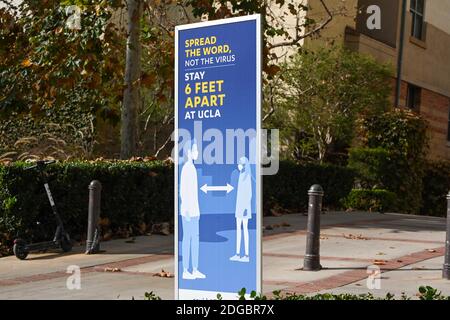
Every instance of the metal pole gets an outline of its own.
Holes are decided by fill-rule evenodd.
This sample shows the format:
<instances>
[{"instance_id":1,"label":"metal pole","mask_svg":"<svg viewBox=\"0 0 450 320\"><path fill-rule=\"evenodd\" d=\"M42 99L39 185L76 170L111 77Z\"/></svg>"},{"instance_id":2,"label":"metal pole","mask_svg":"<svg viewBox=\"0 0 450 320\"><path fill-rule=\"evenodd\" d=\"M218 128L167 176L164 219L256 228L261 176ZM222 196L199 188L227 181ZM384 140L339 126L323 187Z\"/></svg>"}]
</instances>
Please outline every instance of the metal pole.
<instances>
[{"instance_id":1,"label":"metal pole","mask_svg":"<svg viewBox=\"0 0 450 320\"><path fill-rule=\"evenodd\" d=\"M101 198L101 194L102 186L100 182L95 180L90 183L89 187L89 196L88 219L88 226L86 246L86 254L92 254L98 252L100 248L99 239L99 232L98 223L100 215Z\"/></svg>"},{"instance_id":2,"label":"metal pole","mask_svg":"<svg viewBox=\"0 0 450 320\"><path fill-rule=\"evenodd\" d=\"M446 237L445 256L445 260L443 268L443 278L449 280L450 280L450 191L447 196L447 224Z\"/></svg>"},{"instance_id":3,"label":"metal pole","mask_svg":"<svg viewBox=\"0 0 450 320\"><path fill-rule=\"evenodd\" d=\"M402 0L401 16L400 29L400 35L398 47L397 71L396 87L395 102L394 107L400 107L401 85L402 77L403 57L404 45L405 29L405 25L407 6L407 0Z\"/></svg>"},{"instance_id":4,"label":"metal pole","mask_svg":"<svg viewBox=\"0 0 450 320\"><path fill-rule=\"evenodd\" d=\"M320 217L322 209L322 200L324 193L323 188L318 184L312 186L308 192L309 198L308 212L307 233L306 252L304 260L304 265L303 270L308 271L317 271L321 270L320 259Z\"/></svg>"}]
</instances>

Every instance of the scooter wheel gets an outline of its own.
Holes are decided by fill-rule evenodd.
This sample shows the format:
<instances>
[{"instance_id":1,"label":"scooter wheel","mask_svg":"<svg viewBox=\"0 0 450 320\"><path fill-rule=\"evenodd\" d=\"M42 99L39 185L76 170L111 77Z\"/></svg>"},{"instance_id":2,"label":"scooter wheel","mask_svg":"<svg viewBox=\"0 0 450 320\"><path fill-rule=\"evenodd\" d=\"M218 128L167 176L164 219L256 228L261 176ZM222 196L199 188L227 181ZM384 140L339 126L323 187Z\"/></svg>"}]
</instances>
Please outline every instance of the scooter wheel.
<instances>
[{"instance_id":1,"label":"scooter wheel","mask_svg":"<svg viewBox=\"0 0 450 320\"><path fill-rule=\"evenodd\" d=\"M64 236L61 240L61 247L64 252L70 252L72 249L72 243L69 237L68 236Z\"/></svg>"},{"instance_id":2,"label":"scooter wheel","mask_svg":"<svg viewBox=\"0 0 450 320\"><path fill-rule=\"evenodd\" d=\"M13 249L14 254L18 259L23 260L27 257L29 253L26 249L26 245L25 241L21 240L16 240L14 244Z\"/></svg>"}]
</instances>

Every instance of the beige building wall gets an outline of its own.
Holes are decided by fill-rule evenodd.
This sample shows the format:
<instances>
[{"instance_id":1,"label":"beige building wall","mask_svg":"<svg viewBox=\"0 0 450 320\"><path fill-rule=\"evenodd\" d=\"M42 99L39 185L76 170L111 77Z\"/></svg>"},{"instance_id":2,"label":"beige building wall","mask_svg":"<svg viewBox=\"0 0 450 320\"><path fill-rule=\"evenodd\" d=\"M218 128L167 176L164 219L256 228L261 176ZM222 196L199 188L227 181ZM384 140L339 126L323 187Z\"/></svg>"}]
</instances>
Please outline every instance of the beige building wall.
<instances>
[{"instance_id":1,"label":"beige building wall","mask_svg":"<svg viewBox=\"0 0 450 320\"><path fill-rule=\"evenodd\" d=\"M275 0L270 0L270 10L272 11L271 16L275 17L274 21L270 21L271 25L281 24L286 30L293 39L296 35L296 29L297 24L304 25L306 15L306 11L299 12L298 16L290 14L287 7L288 3L287 1L284 6L280 7ZM294 54L298 52L297 47L287 46L274 48L273 52L278 56L278 62L284 62L290 59ZM286 41L284 37L278 36L274 37L272 43L274 44ZM307 6L308 0L294 0L298 4L303 4ZM301 46L305 43L303 39L299 42ZM304 34L304 29L299 34L300 36ZM287 15L284 13L289 13Z\"/></svg>"},{"instance_id":2,"label":"beige building wall","mask_svg":"<svg viewBox=\"0 0 450 320\"><path fill-rule=\"evenodd\" d=\"M404 80L446 96L450 96L450 1L443 1L429 0L425 2L425 20L427 23L426 28L425 41L422 42L410 37L411 24L412 24L411 14L407 15L405 30L406 30L404 57Z\"/></svg>"},{"instance_id":3,"label":"beige building wall","mask_svg":"<svg viewBox=\"0 0 450 320\"><path fill-rule=\"evenodd\" d=\"M316 47L336 43L343 43L345 36L345 30L348 25L354 27L356 22L357 0L326 0L325 2L333 16L332 21L322 30L315 36L305 40L305 46L312 49ZM308 5L310 9L307 15L308 18L313 19L317 22L323 21L327 18L327 13L321 4L319 0L309 0Z\"/></svg>"},{"instance_id":4,"label":"beige building wall","mask_svg":"<svg viewBox=\"0 0 450 320\"><path fill-rule=\"evenodd\" d=\"M436 28L440 29L445 32L450 33L450 1L446 0L428 0L426 6L425 17L425 21L429 23L434 25Z\"/></svg>"},{"instance_id":5,"label":"beige building wall","mask_svg":"<svg viewBox=\"0 0 450 320\"><path fill-rule=\"evenodd\" d=\"M421 92L419 113L427 120L429 128L430 146L429 159L450 159L450 143L447 138L448 133L450 106L450 0L425 0L425 36L423 41L411 37L412 16L410 12L410 0L408 0L406 16L402 78L402 86L400 102L400 107L406 107L407 88L409 83L422 88ZM309 47L323 46L333 42L342 43L354 50L371 56L381 63L388 63L396 70L398 55L397 49L400 37L400 27L401 9L401 0L354 0L356 1L346 1L347 16L343 17L338 17L323 31L320 38L308 40L304 44ZM365 6L378 3L383 9L382 14L382 26L396 27L396 30L380 30L389 34L396 33L397 38L396 44L382 40L385 36L381 34L362 29L364 24L356 21L364 14ZM324 12L315 12L313 7L310 14L314 18L324 14ZM339 5L340 1L330 1L330 7L334 9ZM397 10L397 17L388 15ZM318 3L318 0L310 0L310 4ZM395 80L388 84L395 88ZM390 19L387 24L384 19Z\"/></svg>"},{"instance_id":6,"label":"beige building wall","mask_svg":"<svg viewBox=\"0 0 450 320\"><path fill-rule=\"evenodd\" d=\"M450 1L425 0L425 20L426 24L424 42L411 37L412 16L409 12L409 2L405 28L406 32L404 54L402 80L422 88L420 109L419 113L427 120L429 127L430 149L429 158L434 159L450 159L450 143L448 139L448 134L450 107Z\"/></svg>"}]
</instances>

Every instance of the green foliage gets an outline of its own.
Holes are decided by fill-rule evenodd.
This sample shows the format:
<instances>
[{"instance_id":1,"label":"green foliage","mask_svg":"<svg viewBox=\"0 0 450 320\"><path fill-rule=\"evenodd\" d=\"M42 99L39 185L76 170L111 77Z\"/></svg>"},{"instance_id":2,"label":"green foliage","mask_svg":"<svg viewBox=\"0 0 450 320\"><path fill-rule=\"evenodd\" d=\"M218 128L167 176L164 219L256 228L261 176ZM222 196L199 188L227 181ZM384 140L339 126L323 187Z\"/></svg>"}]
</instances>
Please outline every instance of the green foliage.
<instances>
[{"instance_id":1,"label":"green foliage","mask_svg":"<svg viewBox=\"0 0 450 320\"><path fill-rule=\"evenodd\" d=\"M388 293L383 297L376 297L371 293L357 295L348 293L338 294L327 293L311 295L300 295L293 293L282 294L281 291L273 291L271 297L269 298L263 295L257 295L256 293L252 292L251 300L289 300L293 301L330 300L342 301L343 300L396 300L395 294ZM429 286L420 286L418 289L418 295L420 300L450 300L450 296L445 296L436 289ZM246 300L245 295L245 287L238 292L238 294L241 300ZM403 294L400 298L400 300L411 300L411 298Z\"/></svg>"},{"instance_id":2,"label":"green foliage","mask_svg":"<svg viewBox=\"0 0 450 320\"><path fill-rule=\"evenodd\" d=\"M299 211L307 209L308 201L308 197L307 193L310 187L314 184L320 184L323 188L325 192L323 201L323 205L329 207L336 208L340 207L340 201L348 195L354 185L355 172L349 168L330 165L309 164L301 165L288 161L281 161L277 175L271 176L264 176L263 190L264 194L264 210L267 211L274 209L281 208L290 211Z\"/></svg>"},{"instance_id":3,"label":"green foliage","mask_svg":"<svg viewBox=\"0 0 450 320\"><path fill-rule=\"evenodd\" d=\"M90 113L75 106L67 105L60 108L44 108L45 117L34 117L29 114L20 116L14 112L6 119L0 122L0 162L6 161L31 159L49 157L66 160L71 157L84 158L89 158L93 152L95 141L95 130L93 126L94 117Z\"/></svg>"},{"instance_id":4,"label":"green foliage","mask_svg":"<svg viewBox=\"0 0 450 320\"><path fill-rule=\"evenodd\" d=\"M102 192L101 217L105 219L105 232L122 232L126 234L139 234L146 231L141 228L143 223L149 225L154 222L170 220L173 216L173 167L160 162L78 162L57 163L48 167L47 172L50 178L50 184L55 201L66 227L73 238L78 239L82 238L86 230L88 206L88 184L95 179L101 181L103 188ZM16 163L6 166L0 166L0 242L11 245L11 240L17 236L36 241L51 238L55 227L54 219L43 186L42 178L33 170L23 171L27 164L23 163ZM41 221L40 227L36 225L36 221Z\"/></svg>"},{"instance_id":5,"label":"green foliage","mask_svg":"<svg viewBox=\"0 0 450 320\"><path fill-rule=\"evenodd\" d=\"M250 300L267 300L267 297L263 295L259 294L257 294L257 292L253 290L253 291L250 292L249 296ZM247 300L246 295L246 288L242 288L242 289L238 291L238 299L241 300Z\"/></svg>"},{"instance_id":6,"label":"green foliage","mask_svg":"<svg viewBox=\"0 0 450 320\"><path fill-rule=\"evenodd\" d=\"M396 195L392 192L386 190L380 189L353 189L347 197L343 201L344 208L362 210L366 211L385 212L391 210L395 210Z\"/></svg>"},{"instance_id":7,"label":"green foliage","mask_svg":"<svg viewBox=\"0 0 450 320\"><path fill-rule=\"evenodd\" d=\"M158 296L152 291L150 292L145 292L144 295L144 300L160 300L162 299Z\"/></svg>"},{"instance_id":8,"label":"green foliage","mask_svg":"<svg viewBox=\"0 0 450 320\"><path fill-rule=\"evenodd\" d=\"M396 210L396 205L397 197L395 193L385 189L391 185L389 180L391 176L390 170L397 169L391 159L390 152L385 149L380 147L376 148L365 148L358 147L351 148L349 152L348 167L352 169L357 173L357 177L355 181L355 185L358 189L353 189L349 195L343 201L344 208L352 209L383 212L390 210Z\"/></svg>"},{"instance_id":9,"label":"green foliage","mask_svg":"<svg viewBox=\"0 0 450 320\"><path fill-rule=\"evenodd\" d=\"M243 288L239 291L238 292L239 300L245 300L246 288Z\"/></svg>"},{"instance_id":10,"label":"green foliage","mask_svg":"<svg viewBox=\"0 0 450 320\"><path fill-rule=\"evenodd\" d=\"M346 293L340 294L335 294L327 293L312 295L301 295L289 293L283 294L279 291L273 291L271 298L264 295L258 295L255 291L251 291L250 300L280 300L303 301L314 301L333 300L337 301L350 300L390 300L388 301L396 300L396 296L394 294L388 293L383 297L376 297L371 293L355 295ZM450 296L445 296L436 289L429 286L420 286L418 290L418 295L420 300L450 300ZM152 291L144 293L144 300L161 300L161 298L157 296ZM246 289L242 288L238 293L239 300L246 300L245 293L246 295ZM400 300L411 300L411 296L401 295ZM217 300L222 300L220 294L217 295Z\"/></svg>"},{"instance_id":11,"label":"green foliage","mask_svg":"<svg viewBox=\"0 0 450 320\"><path fill-rule=\"evenodd\" d=\"M305 51L295 56L292 62L283 66L280 78L268 96L272 99L266 102L265 108L274 108L275 112L270 120L270 125L277 128L281 128L281 136L285 157L306 161L314 160L321 162L326 161L332 152L344 152L355 136L355 123L360 117L382 112L387 109L390 91L389 82L391 72L389 66L381 65L371 58L347 50L339 47L332 47L328 49L323 48L312 52Z\"/></svg>"},{"instance_id":12,"label":"green foliage","mask_svg":"<svg viewBox=\"0 0 450 320\"><path fill-rule=\"evenodd\" d=\"M114 120L118 119L119 104L122 91L123 68L120 59L123 46L122 36L111 21L112 15L111 6L117 5L116 1L102 1L98 3L91 1L84 1L81 11L81 30L71 30L65 25L70 14L66 13L66 6L59 1L45 1L28 0L20 2L19 9L23 14L13 16L4 9L0 10L3 18L0 39L6 39L6 49L1 51L0 68L0 111L2 115L18 112L37 114L42 115L46 108L66 106L77 107ZM75 1L65 1L69 5Z\"/></svg>"},{"instance_id":13,"label":"green foliage","mask_svg":"<svg viewBox=\"0 0 450 320\"><path fill-rule=\"evenodd\" d=\"M450 297L443 296L441 292L434 288L429 286L423 286L419 287L419 294L420 292L419 299L422 300L450 300Z\"/></svg>"},{"instance_id":14,"label":"green foliage","mask_svg":"<svg viewBox=\"0 0 450 320\"><path fill-rule=\"evenodd\" d=\"M93 153L99 150L104 152L101 156L113 156L114 148L119 144L120 134L110 134L119 121L124 87L124 65L126 38L123 1L119 0L96 1L92 0L52 0L43 2L39 0L24 0L19 3L19 10L30 14L14 16L5 9L0 9L0 114L9 124L1 124L0 131L7 133L8 138L0 142L0 156L5 152L16 152L15 156L7 157L16 160L23 160L22 153L50 156L63 160L70 158L93 158ZM152 1L145 4L145 13L141 22L142 72L139 84L141 88L141 103L139 111L139 154L154 154L173 130L173 95L174 27L176 23L185 23L174 10L180 5L174 1ZM65 11L69 5L77 5L81 10L80 30L71 30L66 24L71 15ZM42 145L14 147L17 140L36 136ZM68 142L68 146L54 145L41 135ZM59 150L58 155L45 148L49 145ZM168 17L175 17L175 22L168 23ZM94 149L95 144L101 145Z\"/></svg>"},{"instance_id":15,"label":"green foliage","mask_svg":"<svg viewBox=\"0 0 450 320\"><path fill-rule=\"evenodd\" d=\"M187 0L185 5L193 7L192 12L195 17L199 18L203 16L207 16L209 20L221 19L236 16L243 16L258 13L262 15L263 45L263 71L269 79L280 71L276 61L279 57L279 53L273 49L287 46L294 48L300 48L301 44L300 39L297 35L308 28L312 28L316 27L321 23L317 23L305 14L310 8L300 1L294 0L280 0L268 2L267 1L251 0ZM285 23L290 20L298 23Z\"/></svg>"},{"instance_id":16,"label":"green foliage","mask_svg":"<svg viewBox=\"0 0 450 320\"><path fill-rule=\"evenodd\" d=\"M345 293L341 294L334 294L328 293L312 295L313 296L304 295L290 294L282 295L279 291L274 292L273 300L280 300L303 301L315 301L332 300L336 301L351 300L394 300L395 296L389 293L388 293L383 297L376 297L371 293L355 295L357 294L349 294ZM403 296L402 298L404 301L405 299Z\"/></svg>"},{"instance_id":17,"label":"green foliage","mask_svg":"<svg viewBox=\"0 0 450 320\"><path fill-rule=\"evenodd\" d=\"M422 214L428 215L445 217L447 206L446 196L450 190L450 161L439 161L435 162L430 162L426 164L425 173L423 180L423 190L422 195L423 201L421 211Z\"/></svg>"},{"instance_id":18,"label":"green foliage","mask_svg":"<svg viewBox=\"0 0 450 320\"><path fill-rule=\"evenodd\" d=\"M357 172L357 184L364 188L371 188L384 187L383 183L384 179L383 178L389 168L390 160L390 154L386 149L380 148L351 148L349 152L348 166Z\"/></svg>"},{"instance_id":19,"label":"green foliage","mask_svg":"<svg viewBox=\"0 0 450 320\"><path fill-rule=\"evenodd\" d=\"M363 121L364 135L367 146L371 148L382 147L390 151L399 153L404 155L411 156L423 157L426 151L427 144L428 140L426 134L426 130L427 126L425 121L417 114L410 110L400 109L397 108L382 114L376 114L368 118Z\"/></svg>"},{"instance_id":20,"label":"green foliage","mask_svg":"<svg viewBox=\"0 0 450 320\"><path fill-rule=\"evenodd\" d=\"M410 111L405 110L396 109L382 114L376 114L368 117L362 122L361 133L364 145L370 149L377 148L381 148L386 149L387 153L380 152L376 153L379 159L384 156L388 156L388 158L374 163L385 167L369 169L373 172L381 172L380 180L382 187L398 195L396 207L399 211L406 213L419 213L421 207L422 191L422 180L424 175L425 155L427 148L426 122L419 116Z\"/></svg>"}]
</instances>

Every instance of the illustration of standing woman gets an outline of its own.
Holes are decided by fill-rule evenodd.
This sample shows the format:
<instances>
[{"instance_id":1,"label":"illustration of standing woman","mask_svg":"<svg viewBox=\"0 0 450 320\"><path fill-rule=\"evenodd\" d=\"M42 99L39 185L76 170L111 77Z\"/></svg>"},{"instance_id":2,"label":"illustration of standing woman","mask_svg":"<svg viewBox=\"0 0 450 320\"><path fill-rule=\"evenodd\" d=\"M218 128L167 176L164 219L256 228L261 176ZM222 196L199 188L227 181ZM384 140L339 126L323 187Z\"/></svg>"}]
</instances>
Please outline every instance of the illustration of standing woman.
<instances>
[{"instance_id":1,"label":"illustration of standing woman","mask_svg":"<svg viewBox=\"0 0 450 320\"><path fill-rule=\"evenodd\" d=\"M193 162L197 159L199 154L196 141L195 139L186 143L184 147L184 157L185 161L181 169L180 182L180 189L182 225L183 230L182 247L182 251L183 271L182 278L189 280L206 278L206 276L198 270L199 250L199 223L200 215L198 195L198 180L197 171ZM192 263L192 273L188 272L190 259Z\"/></svg>"},{"instance_id":2,"label":"illustration of standing woman","mask_svg":"<svg viewBox=\"0 0 450 320\"><path fill-rule=\"evenodd\" d=\"M236 201L235 217L236 219L236 254L229 259L232 261L249 262L249 241L248 222L251 217L252 184L252 175L249 160L245 157L241 157L238 164L238 168L240 172L238 182ZM245 255L241 257L240 255L242 232L243 229L244 243Z\"/></svg>"}]
</instances>

